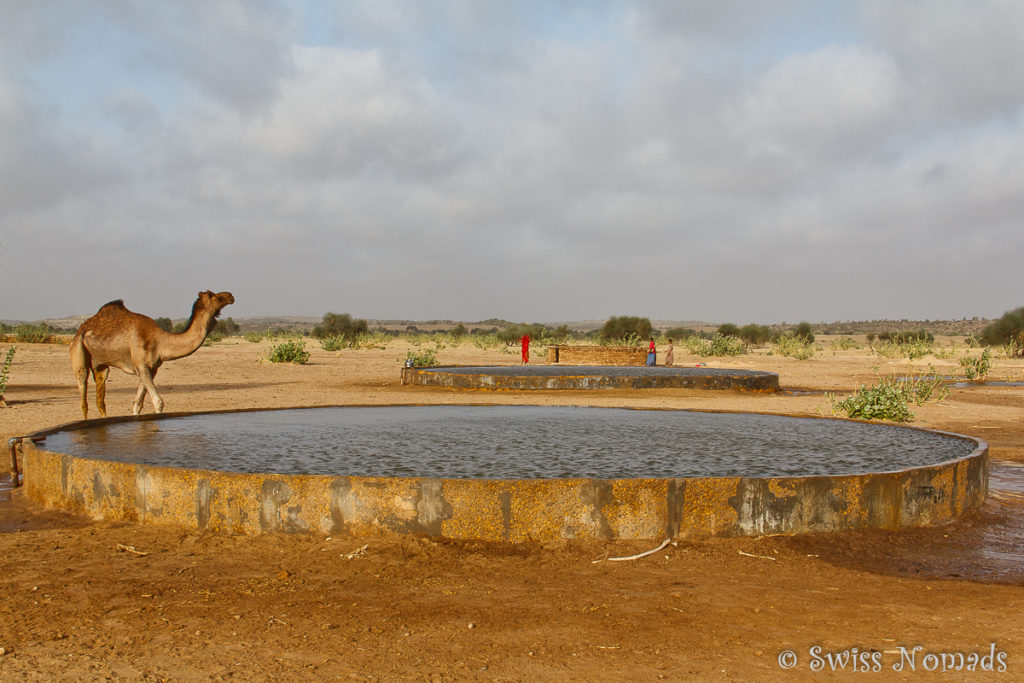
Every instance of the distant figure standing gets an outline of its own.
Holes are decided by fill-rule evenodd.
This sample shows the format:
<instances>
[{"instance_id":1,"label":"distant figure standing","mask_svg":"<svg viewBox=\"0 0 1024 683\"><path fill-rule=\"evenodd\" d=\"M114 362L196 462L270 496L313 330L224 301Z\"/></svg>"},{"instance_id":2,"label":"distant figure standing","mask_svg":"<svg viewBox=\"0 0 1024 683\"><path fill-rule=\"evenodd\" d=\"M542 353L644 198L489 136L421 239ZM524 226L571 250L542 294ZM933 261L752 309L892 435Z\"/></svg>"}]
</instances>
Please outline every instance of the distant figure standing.
<instances>
[{"instance_id":1,"label":"distant figure standing","mask_svg":"<svg viewBox=\"0 0 1024 683\"><path fill-rule=\"evenodd\" d=\"M653 337L651 337L649 345L647 358L646 363L647 366L656 366L656 349L655 342Z\"/></svg>"},{"instance_id":2,"label":"distant figure standing","mask_svg":"<svg viewBox=\"0 0 1024 683\"><path fill-rule=\"evenodd\" d=\"M664 365L669 366L673 365L674 361L674 352L673 341L670 337L668 340L668 347L665 353L664 361Z\"/></svg>"},{"instance_id":3,"label":"distant figure standing","mask_svg":"<svg viewBox=\"0 0 1024 683\"><path fill-rule=\"evenodd\" d=\"M522 362L526 365L529 361L529 350L530 338L528 334L524 334L521 339L521 346Z\"/></svg>"}]
</instances>

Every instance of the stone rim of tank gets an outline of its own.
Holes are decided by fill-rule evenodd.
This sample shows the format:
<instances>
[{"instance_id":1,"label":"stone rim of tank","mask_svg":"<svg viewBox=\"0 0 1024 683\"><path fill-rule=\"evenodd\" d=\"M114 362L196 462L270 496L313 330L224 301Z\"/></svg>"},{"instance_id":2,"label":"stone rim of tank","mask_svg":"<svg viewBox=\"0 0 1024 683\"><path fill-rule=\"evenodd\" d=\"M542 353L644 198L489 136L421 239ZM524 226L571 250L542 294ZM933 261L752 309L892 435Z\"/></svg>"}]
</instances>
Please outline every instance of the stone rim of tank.
<instances>
[{"instance_id":1,"label":"stone rim of tank","mask_svg":"<svg viewBox=\"0 0 1024 683\"><path fill-rule=\"evenodd\" d=\"M364 537L395 533L502 542L553 541L575 538L638 540L826 532L868 528L889 529L946 524L983 505L988 489L988 445L980 438L946 432L937 432L973 441L977 447L967 456L934 465L859 475L754 478L740 477L649 479L477 480L468 479L339 477L327 475L253 475L138 465L85 459L42 450L27 438L23 445L26 495L36 503L100 519L132 521L231 533L307 533ZM36 432L35 437L89 423L81 421ZM148 415L107 419L123 421L160 418ZM165 417L197 414L176 412Z\"/></svg>"}]
</instances>

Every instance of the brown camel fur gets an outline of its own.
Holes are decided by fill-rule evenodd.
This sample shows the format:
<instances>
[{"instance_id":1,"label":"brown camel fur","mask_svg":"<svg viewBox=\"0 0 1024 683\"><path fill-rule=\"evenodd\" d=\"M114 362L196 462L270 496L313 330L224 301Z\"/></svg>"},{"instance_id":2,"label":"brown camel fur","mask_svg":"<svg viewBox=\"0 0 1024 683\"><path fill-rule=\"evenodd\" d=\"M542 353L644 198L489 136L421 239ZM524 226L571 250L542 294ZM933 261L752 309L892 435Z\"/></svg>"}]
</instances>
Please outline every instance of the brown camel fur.
<instances>
[{"instance_id":1,"label":"brown camel fur","mask_svg":"<svg viewBox=\"0 0 1024 683\"><path fill-rule=\"evenodd\" d=\"M121 299L102 306L97 313L80 326L70 345L71 365L79 387L83 417L88 418L87 388L90 372L96 381L96 404L101 415L106 416L105 398L107 377L111 366L140 377L140 385L132 405L132 412L137 415L141 412L147 390L157 413L162 412L164 404L153 383L158 369L164 361L178 359L194 353L203 343L223 308L236 300L230 292L215 293L206 291L200 292L194 304L186 331L178 334L168 332L158 327L152 318L128 310Z\"/></svg>"}]
</instances>

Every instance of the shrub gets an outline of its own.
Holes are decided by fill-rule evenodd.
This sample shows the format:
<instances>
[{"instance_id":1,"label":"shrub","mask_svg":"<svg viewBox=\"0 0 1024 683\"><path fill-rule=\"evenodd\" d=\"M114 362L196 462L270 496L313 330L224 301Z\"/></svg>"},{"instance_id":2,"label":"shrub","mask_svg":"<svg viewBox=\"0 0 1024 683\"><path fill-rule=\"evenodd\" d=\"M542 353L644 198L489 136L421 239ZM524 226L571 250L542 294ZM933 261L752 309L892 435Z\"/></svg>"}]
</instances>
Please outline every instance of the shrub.
<instances>
[{"instance_id":1,"label":"shrub","mask_svg":"<svg viewBox=\"0 0 1024 683\"><path fill-rule=\"evenodd\" d=\"M646 340L635 335L629 334L616 338L600 339L602 345L622 347L628 347L645 346Z\"/></svg>"},{"instance_id":2,"label":"shrub","mask_svg":"<svg viewBox=\"0 0 1024 683\"><path fill-rule=\"evenodd\" d=\"M785 356L792 357L798 360L805 360L813 357L815 350L812 342L807 342L805 338L796 335L788 332L778 338L774 345L775 351L781 355Z\"/></svg>"},{"instance_id":3,"label":"shrub","mask_svg":"<svg viewBox=\"0 0 1024 683\"><path fill-rule=\"evenodd\" d=\"M416 352L412 351L408 351L405 361L415 367L430 367L440 365L437 356L437 351L441 349L439 345L432 349L426 349Z\"/></svg>"},{"instance_id":4,"label":"shrub","mask_svg":"<svg viewBox=\"0 0 1024 683\"><path fill-rule=\"evenodd\" d=\"M214 330L209 333L204 339L203 346L209 346L224 339L224 335L218 331Z\"/></svg>"},{"instance_id":5,"label":"shrub","mask_svg":"<svg viewBox=\"0 0 1024 683\"><path fill-rule=\"evenodd\" d=\"M0 405L6 405L3 398L8 380L10 368L15 354L16 346L12 345L7 352L2 367L0 370Z\"/></svg>"},{"instance_id":6,"label":"shrub","mask_svg":"<svg viewBox=\"0 0 1024 683\"><path fill-rule=\"evenodd\" d=\"M833 351L840 350L848 350L861 348L861 345L851 338L844 336L831 342L830 346Z\"/></svg>"},{"instance_id":7,"label":"shrub","mask_svg":"<svg viewBox=\"0 0 1024 683\"><path fill-rule=\"evenodd\" d=\"M368 325L365 319L353 320L350 314L338 314L329 312L324 315L321 323L315 326L312 332L312 336L318 338L333 336L345 336L351 339L360 334L368 332Z\"/></svg>"},{"instance_id":8,"label":"shrub","mask_svg":"<svg viewBox=\"0 0 1024 683\"><path fill-rule=\"evenodd\" d=\"M385 350L388 344L391 340L393 336L381 331L365 332L357 335L350 344L351 347L357 349L375 349Z\"/></svg>"},{"instance_id":9,"label":"shrub","mask_svg":"<svg viewBox=\"0 0 1024 683\"><path fill-rule=\"evenodd\" d=\"M633 336L642 339L646 339L652 336L653 329L650 321L647 317L625 316L612 316L604 324L599 335L602 340L610 340Z\"/></svg>"},{"instance_id":10,"label":"shrub","mask_svg":"<svg viewBox=\"0 0 1024 683\"><path fill-rule=\"evenodd\" d=\"M717 330L717 334L723 336L729 336L740 337L740 328L736 325L732 323L723 323Z\"/></svg>"},{"instance_id":11,"label":"shrub","mask_svg":"<svg viewBox=\"0 0 1024 683\"><path fill-rule=\"evenodd\" d=\"M968 380L984 380L988 375L991 369L991 351L987 347L979 357L965 356L959 359L959 364L964 368L965 374Z\"/></svg>"},{"instance_id":12,"label":"shrub","mask_svg":"<svg viewBox=\"0 0 1024 683\"><path fill-rule=\"evenodd\" d=\"M344 335L331 335L320 339L320 344L323 349L327 351L337 351L346 346L347 346Z\"/></svg>"},{"instance_id":13,"label":"shrub","mask_svg":"<svg viewBox=\"0 0 1024 683\"><path fill-rule=\"evenodd\" d=\"M900 380L893 377L881 379L874 387L868 388L862 385L856 393L839 402L832 394L826 394L826 398L831 402L833 411L842 410L848 417L871 420L878 419L896 422L906 422L915 418L907 405L909 401L921 406L928 401L940 401L948 396L949 390L935 372L933 367L929 365L928 372Z\"/></svg>"},{"instance_id":14,"label":"shrub","mask_svg":"<svg viewBox=\"0 0 1024 683\"><path fill-rule=\"evenodd\" d=\"M738 330L738 336L750 345L760 346L771 340L774 336L772 330L766 326L754 324L748 324Z\"/></svg>"},{"instance_id":15,"label":"shrub","mask_svg":"<svg viewBox=\"0 0 1024 683\"><path fill-rule=\"evenodd\" d=\"M258 343L263 340L266 335L265 333L253 330L252 330L245 333L244 336L245 340L254 343Z\"/></svg>"},{"instance_id":16,"label":"shrub","mask_svg":"<svg viewBox=\"0 0 1024 683\"><path fill-rule=\"evenodd\" d=\"M911 360L917 359L933 353L933 347L934 337L929 333L923 331L906 335L895 333L885 333L878 335L878 342L874 345L873 350L880 355L887 357L906 357Z\"/></svg>"},{"instance_id":17,"label":"shrub","mask_svg":"<svg viewBox=\"0 0 1024 683\"><path fill-rule=\"evenodd\" d=\"M532 324L525 324L511 325L499 331L497 335L505 344L514 345L519 343L523 335L528 335L531 339L531 343L543 343L548 335L548 330L544 325L537 323Z\"/></svg>"},{"instance_id":18,"label":"shrub","mask_svg":"<svg viewBox=\"0 0 1024 683\"><path fill-rule=\"evenodd\" d=\"M1013 342L1022 345L1014 347L1020 356L1024 353L1024 317L1024 306L1005 313L1002 317L986 326L980 333L980 341L986 345L994 346L1007 344Z\"/></svg>"},{"instance_id":19,"label":"shrub","mask_svg":"<svg viewBox=\"0 0 1024 683\"><path fill-rule=\"evenodd\" d=\"M16 340L23 343L43 343L51 334L50 327L45 323L34 325L25 323L17 326L14 331Z\"/></svg>"},{"instance_id":20,"label":"shrub","mask_svg":"<svg viewBox=\"0 0 1024 683\"><path fill-rule=\"evenodd\" d=\"M663 336L670 339L680 340L698 335L693 329L681 327L677 327L664 331Z\"/></svg>"},{"instance_id":21,"label":"shrub","mask_svg":"<svg viewBox=\"0 0 1024 683\"><path fill-rule=\"evenodd\" d=\"M907 405L906 397L895 381L883 380L874 387L868 388L862 385L856 393L842 401L838 401L830 394L826 394L832 405L833 411L842 410L848 417L869 420L886 420L894 422L908 422L914 418Z\"/></svg>"},{"instance_id":22,"label":"shrub","mask_svg":"<svg viewBox=\"0 0 1024 683\"><path fill-rule=\"evenodd\" d=\"M793 329L793 335L799 339L803 340L807 344L814 344L815 338L811 325L807 322L801 322Z\"/></svg>"},{"instance_id":23,"label":"shrub","mask_svg":"<svg viewBox=\"0 0 1024 683\"><path fill-rule=\"evenodd\" d=\"M216 320L214 325L211 331L220 334L221 338L236 335L240 332L240 326L231 317Z\"/></svg>"},{"instance_id":24,"label":"shrub","mask_svg":"<svg viewBox=\"0 0 1024 683\"><path fill-rule=\"evenodd\" d=\"M720 356L732 356L741 355L747 350L743 341L737 337L725 336L716 333L712 338L708 339L694 336L682 339L682 344L690 353L701 357Z\"/></svg>"},{"instance_id":25,"label":"shrub","mask_svg":"<svg viewBox=\"0 0 1024 683\"><path fill-rule=\"evenodd\" d=\"M159 317L153 320L157 327L167 332L173 332L174 328L174 325L172 320L166 317Z\"/></svg>"},{"instance_id":26,"label":"shrub","mask_svg":"<svg viewBox=\"0 0 1024 683\"><path fill-rule=\"evenodd\" d=\"M268 359L272 362L279 363L286 362L298 364L304 364L309 360L310 354L305 349L305 342L301 340L296 341L286 341L271 347Z\"/></svg>"}]
</instances>

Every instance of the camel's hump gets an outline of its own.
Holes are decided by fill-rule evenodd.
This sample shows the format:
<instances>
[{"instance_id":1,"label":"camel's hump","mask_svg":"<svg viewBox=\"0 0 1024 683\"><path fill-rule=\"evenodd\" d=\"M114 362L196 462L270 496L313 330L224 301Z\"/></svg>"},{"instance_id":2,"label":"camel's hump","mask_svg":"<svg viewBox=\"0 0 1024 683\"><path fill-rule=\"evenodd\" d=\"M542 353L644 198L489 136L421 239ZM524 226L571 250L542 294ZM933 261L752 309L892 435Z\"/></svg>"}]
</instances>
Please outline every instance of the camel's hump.
<instances>
[{"instance_id":1,"label":"camel's hump","mask_svg":"<svg viewBox=\"0 0 1024 683\"><path fill-rule=\"evenodd\" d=\"M127 310L124 304L123 300L120 299L109 302L101 307L98 312L107 309L114 308Z\"/></svg>"}]
</instances>

